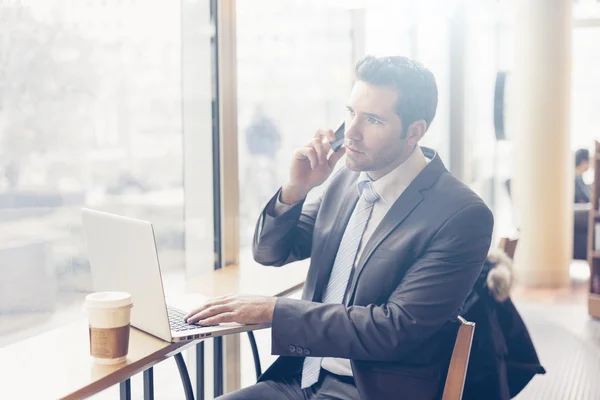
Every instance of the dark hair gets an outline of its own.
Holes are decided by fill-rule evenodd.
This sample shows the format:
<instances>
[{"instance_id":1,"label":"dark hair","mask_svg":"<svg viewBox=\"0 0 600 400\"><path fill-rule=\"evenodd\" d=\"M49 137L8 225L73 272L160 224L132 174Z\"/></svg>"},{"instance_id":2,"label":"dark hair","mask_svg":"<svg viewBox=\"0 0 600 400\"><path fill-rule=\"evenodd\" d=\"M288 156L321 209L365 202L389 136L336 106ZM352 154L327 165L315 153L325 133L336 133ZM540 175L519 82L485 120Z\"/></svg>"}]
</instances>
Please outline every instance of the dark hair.
<instances>
[{"instance_id":1,"label":"dark hair","mask_svg":"<svg viewBox=\"0 0 600 400\"><path fill-rule=\"evenodd\" d=\"M575 156L575 165L576 167L580 166L583 162L588 161L589 161L589 151L586 149L580 149L576 151Z\"/></svg>"},{"instance_id":2,"label":"dark hair","mask_svg":"<svg viewBox=\"0 0 600 400\"><path fill-rule=\"evenodd\" d=\"M438 92L435 78L431 71L418 62L400 56L380 57L367 56L356 64L356 78L361 81L380 86L389 86L398 91L398 100L395 108L402 121L403 129L416 121L425 120L427 129L434 118L436 111L438 99Z\"/></svg>"}]
</instances>

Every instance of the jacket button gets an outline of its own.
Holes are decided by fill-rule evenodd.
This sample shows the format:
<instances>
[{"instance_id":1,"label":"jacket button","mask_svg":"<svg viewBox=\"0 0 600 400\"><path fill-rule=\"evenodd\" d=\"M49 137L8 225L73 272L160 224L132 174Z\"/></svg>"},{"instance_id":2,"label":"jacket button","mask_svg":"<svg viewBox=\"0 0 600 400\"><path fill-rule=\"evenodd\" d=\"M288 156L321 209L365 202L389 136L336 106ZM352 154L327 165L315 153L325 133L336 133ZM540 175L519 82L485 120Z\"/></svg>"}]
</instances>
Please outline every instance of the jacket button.
<instances>
[{"instance_id":1,"label":"jacket button","mask_svg":"<svg viewBox=\"0 0 600 400\"><path fill-rule=\"evenodd\" d=\"M297 354L302 355L303 353L303 349L300 347L296 347L296 350Z\"/></svg>"},{"instance_id":2,"label":"jacket button","mask_svg":"<svg viewBox=\"0 0 600 400\"><path fill-rule=\"evenodd\" d=\"M294 345L290 345L288 348L290 352L294 352L296 351L296 347Z\"/></svg>"},{"instance_id":3,"label":"jacket button","mask_svg":"<svg viewBox=\"0 0 600 400\"><path fill-rule=\"evenodd\" d=\"M304 349L303 352L305 356L309 356L311 354L310 350L306 349Z\"/></svg>"}]
</instances>

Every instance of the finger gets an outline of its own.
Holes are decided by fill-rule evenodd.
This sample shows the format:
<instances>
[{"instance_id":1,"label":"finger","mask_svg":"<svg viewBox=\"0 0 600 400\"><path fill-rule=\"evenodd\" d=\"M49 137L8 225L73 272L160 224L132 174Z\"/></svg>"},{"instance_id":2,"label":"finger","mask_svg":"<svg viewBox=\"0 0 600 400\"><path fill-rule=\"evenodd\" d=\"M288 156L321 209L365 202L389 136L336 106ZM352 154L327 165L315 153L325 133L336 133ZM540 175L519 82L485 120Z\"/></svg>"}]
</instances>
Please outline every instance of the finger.
<instances>
[{"instance_id":1,"label":"finger","mask_svg":"<svg viewBox=\"0 0 600 400\"><path fill-rule=\"evenodd\" d=\"M193 311L188 312L184 318L184 322L188 322L189 318L199 313L208 307L209 307L207 302L203 306L192 310Z\"/></svg>"},{"instance_id":2,"label":"finger","mask_svg":"<svg viewBox=\"0 0 600 400\"><path fill-rule=\"evenodd\" d=\"M227 294L220 296L215 297L209 300L219 300L226 299L230 298L235 297L238 295L234 293L227 293Z\"/></svg>"},{"instance_id":3,"label":"finger","mask_svg":"<svg viewBox=\"0 0 600 400\"><path fill-rule=\"evenodd\" d=\"M209 300L200 307L194 309L186 314L183 318L183 319L186 323L188 319L197 314L211 307L223 303L217 302L219 303L215 303L214 300Z\"/></svg>"},{"instance_id":4,"label":"finger","mask_svg":"<svg viewBox=\"0 0 600 400\"><path fill-rule=\"evenodd\" d=\"M187 319L187 324L193 324L201 320L221 314L231 312L233 308L230 304L226 304L222 305L218 305L210 307L198 313Z\"/></svg>"},{"instance_id":5,"label":"finger","mask_svg":"<svg viewBox=\"0 0 600 400\"><path fill-rule=\"evenodd\" d=\"M229 305L216 305L218 306L213 306L199 312L193 315L185 321L189 324L193 324L203 319L215 316L226 312L230 312L233 308Z\"/></svg>"},{"instance_id":6,"label":"finger","mask_svg":"<svg viewBox=\"0 0 600 400\"><path fill-rule=\"evenodd\" d=\"M313 141L313 147L315 150L317 154L318 163L320 164L324 164L327 160L327 153L329 149L328 148L324 146L323 138L322 137L320 138L314 138Z\"/></svg>"},{"instance_id":7,"label":"finger","mask_svg":"<svg viewBox=\"0 0 600 400\"><path fill-rule=\"evenodd\" d=\"M224 313L219 315L202 320L198 323L202 326L209 326L218 324L222 323L233 322L239 322L237 321L236 320L236 314L233 312L227 312L229 313Z\"/></svg>"},{"instance_id":8,"label":"finger","mask_svg":"<svg viewBox=\"0 0 600 400\"><path fill-rule=\"evenodd\" d=\"M227 295L223 296L208 300L204 305L191 311L184 317L184 321L187 321L192 316L201 312L206 309L216 305L226 304L231 302L234 298L234 295Z\"/></svg>"},{"instance_id":9,"label":"finger","mask_svg":"<svg viewBox=\"0 0 600 400\"><path fill-rule=\"evenodd\" d=\"M328 159L328 163L331 168L333 168L336 164L342 157L345 153L345 147L341 147L337 152L332 152Z\"/></svg>"},{"instance_id":10,"label":"finger","mask_svg":"<svg viewBox=\"0 0 600 400\"><path fill-rule=\"evenodd\" d=\"M207 303L208 306L212 306L216 305L225 304L229 303L235 300L236 296L234 295L226 295L222 296L210 299Z\"/></svg>"},{"instance_id":11,"label":"finger","mask_svg":"<svg viewBox=\"0 0 600 400\"><path fill-rule=\"evenodd\" d=\"M310 141L307 144L308 147L313 147L315 143L320 143L326 135L326 131L322 130L317 130Z\"/></svg>"},{"instance_id":12,"label":"finger","mask_svg":"<svg viewBox=\"0 0 600 400\"><path fill-rule=\"evenodd\" d=\"M335 133L334 131L330 129L325 132L325 136L328 142L332 142L336 140Z\"/></svg>"},{"instance_id":13,"label":"finger","mask_svg":"<svg viewBox=\"0 0 600 400\"><path fill-rule=\"evenodd\" d=\"M318 157L316 151L313 147L304 147L304 148L299 149L298 154L304 157L309 159L310 163L312 169L315 169L318 165Z\"/></svg>"}]
</instances>

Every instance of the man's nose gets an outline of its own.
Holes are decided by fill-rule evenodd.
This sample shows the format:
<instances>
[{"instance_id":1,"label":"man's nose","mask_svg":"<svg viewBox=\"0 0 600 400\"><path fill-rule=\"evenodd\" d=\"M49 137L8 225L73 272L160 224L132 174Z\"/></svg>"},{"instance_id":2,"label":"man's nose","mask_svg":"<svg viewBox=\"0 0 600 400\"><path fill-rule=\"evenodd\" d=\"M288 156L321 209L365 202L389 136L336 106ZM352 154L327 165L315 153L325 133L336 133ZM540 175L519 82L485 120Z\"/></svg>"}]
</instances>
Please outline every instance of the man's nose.
<instances>
[{"instance_id":1,"label":"man's nose","mask_svg":"<svg viewBox=\"0 0 600 400\"><path fill-rule=\"evenodd\" d=\"M351 120L347 121L346 120L345 126L346 128L344 134L345 138L351 139L354 140L361 140L362 138L361 130L359 124L356 123L356 119Z\"/></svg>"}]
</instances>

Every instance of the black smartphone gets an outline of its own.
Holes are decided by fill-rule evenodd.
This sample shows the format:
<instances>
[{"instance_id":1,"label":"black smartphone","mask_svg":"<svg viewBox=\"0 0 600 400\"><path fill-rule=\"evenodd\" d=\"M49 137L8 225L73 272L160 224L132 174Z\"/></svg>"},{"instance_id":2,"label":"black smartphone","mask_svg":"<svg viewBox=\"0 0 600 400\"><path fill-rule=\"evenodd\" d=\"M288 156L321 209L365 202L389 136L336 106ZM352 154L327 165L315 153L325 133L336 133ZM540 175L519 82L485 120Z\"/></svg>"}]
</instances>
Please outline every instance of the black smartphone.
<instances>
[{"instance_id":1,"label":"black smartphone","mask_svg":"<svg viewBox=\"0 0 600 400\"><path fill-rule=\"evenodd\" d=\"M330 142L330 145L333 151L336 152L341 148L344 142L345 123L343 121L341 124L335 132L335 136L336 140L332 142Z\"/></svg>"}]
</instances>

